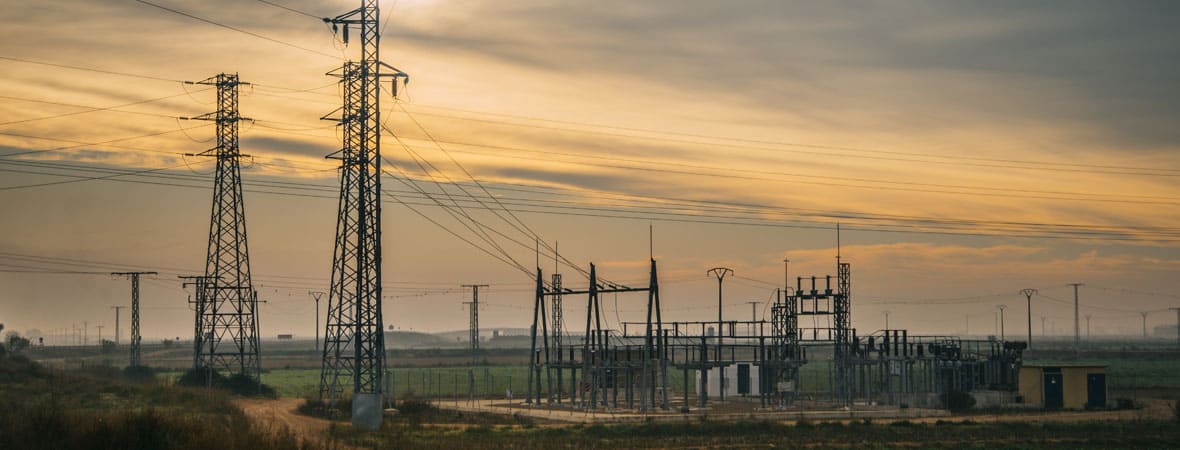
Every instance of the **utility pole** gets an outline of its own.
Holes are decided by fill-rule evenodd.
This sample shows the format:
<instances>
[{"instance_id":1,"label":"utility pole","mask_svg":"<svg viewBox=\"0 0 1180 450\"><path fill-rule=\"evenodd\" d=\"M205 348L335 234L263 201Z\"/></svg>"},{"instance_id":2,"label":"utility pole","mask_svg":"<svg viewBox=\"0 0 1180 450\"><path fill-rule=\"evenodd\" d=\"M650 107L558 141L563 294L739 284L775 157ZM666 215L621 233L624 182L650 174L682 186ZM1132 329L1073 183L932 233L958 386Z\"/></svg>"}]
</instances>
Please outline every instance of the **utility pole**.
<instances>
[{"instance_id":1,"label":"utility pole","mask_svg":"<svg viewBox=\"0 0 1180 450\"><path fill-rule=\"evenodd\" d=\"M478 292L480 287L489 287L489 285L483 284L465 284L460 287L472 289L472 302L464 302L464 305L468 305L470 310L469 329L469 333L470 347L473 365L478 364L479 344L479 335L480 337L478 310L479 310Z\"/></svg>"},{"instance_id":2,"label":"utility pole","mask_svg":"<svg viewBox=\"0 0 1180 450\"><path fill-rule=\"evenodd\" d=\"M1079 307L1079 300L1078 291L1079 287L1083 285L1082 283L1070 283L1069 285L1073 286L1074 290L1074 314L1075 336L1074 343L1075 351L1080 348L1080 330Z\"/></svg>"},{"instance_id":3,"label":"utility pole","mask_svg":"<svg viewBox=\"0 0 1180 450\"><path fill-rule=\"evenodd\" d=\"M315 351L320 351L320 336L319 332L320 328L320 303L322 296L326 293L318 291L309 291L309 293L313 298L316 305L315 327Z\"/></svg>"},{"instance_id":4,"label":"utility pole","mask_svg":"<svg viewBox=\"0 0 1180 450\"><path fill-rule=\"evenodd\" d=\"M1027 304L1028 336L1028 348L1031 349L1032 347L1031 343L1032 341L1032 325L1031 302L1031 297L1038 294L1038 291L1035 289L1027 288L1020 291L1021 294L1026 296Z\"/></svg>"},{"instance_id":5,"label":"utility pole","mask_svg":"<svg viewBox=\"0 0 1180 450\"><path fill-rule=\"evenodd\" d=\"M752 317L751 322L757 322L757 311L756 309L757 305L761 303L762 302L756 301L747 301L746 304L751 304L752 310Z\"/></svg>"},{"instance_id":6,"label":"utility pole","mask_svg":"<svg viewBox=\"0 0 1180 450\"><path fill-rule=\"evenodd\" d=\"M102 329L105 327L102 325L96 325L96 327L98 331L98 345L101 349L102 345Z\"/></svg>"},{"instance_id":7,"label":"utility pole","mask_svg":"<svg viewBox=\"0 0 1180 450\"><path fill-rule=\"evenodd\" d=\"M125 276L129 278L131 283L131 343L130 367L137 367L141 366L141 346L139 303L140 298L139 293L139 281L141 275L155 275L158 273L153 271L146 272L113 272L112 275L119 276Z\"/></svg>"},{"instance_id":8,"label":"utility pole","mask_svg":"<svg viewBox=\"0 0 1180 450\"><path fill-rule=\"evenodd\" d=\"M209 312L210 306L209 295L215 276L192 275L177 277L182 280L192 280L182 282L182 289L191 285L195 286L194 297L188 302L193 305L194 317L193 362L193 370L199 373L204 372L206 379L206 387L212 386L212 382L214 367L213 355L211 350L214 339L212 328L208 323L211 318Z\"/></svg>"},{"instance_id":9,"label":"utility pole","mask_svg":"<svg viewBox=\"0 0 1180 450\"><path fill-rule=\"evenodd\" d=\"M1177 316L1177 345L1180 346L1180 307L1173 307L1168 309L1173 310L1176 312Z\"/></svg>"},{"instance_id":10,"label":"utility pole","mask_svg":"<svg viewBox=\"0 0 1180 450\"><path fill-rule=\"evenodd\" d=\"M1091 318L1091 314L1087 314L1085 315L1086 323L1086 335L1088 341L1091 338L1090 325Z\"/></svg>"},{"instance_id":11,"label":"utility pole","mask_svg":"<svg viewBox=\"0 0 1180 450\"><path fill-rule=\"evenodd\" d=\"M115 330L115 343L116 347L120 344L120 310L125 306L111 306L111 309L115 310L116 325Z\"/></svg>"},{"instance_id":12,"label":"utility pole","mask_svg":"<svg viewBox=\"0 0 1180 450\"><path fill-rule=\"evenodd\" d=\"M88 344L88 321L84 321L83 324L84 324L82 330L82 346L87 346Z\"/></svg>"},{"instance_id":13,"label":"utility pole","mask_svg":"<svg viewBox=\"0 0 1180 450\"><path fill-rule=\"evenodd\" d=\"M1000 317L1000 328L1001 342L1006 341L1005 333L1005 329L1004 312L1007 307L1004 303L998 306Z\"/></svg>"},{"instance_id":14,"label":"utility pole","mask_svg":"<svg viewBox=\"0 0 1180 450\"><path fill-rule=\"evenodd\" d=\"M789 272L789 259L785 258L783 259L784 265L784 294L789 294L790 283Z\"/></svg>"},{"instance_id":15,"label":"utility pole","mask_svg":"<svg viewBox=\"0 0 1180 450\"><path fill-rule=\"evenodd\" d=\"M889 319L890 311L886 309L883 313L885 321L885 325L884 329L889 331Z\"/></svg>"},{"instance_id":16,"label":"utility pole","mask_svg":"<svg viewBox=\"0 0 1180 450\"><path fill-rule=\"evenodd\" d=\"M721 361L722 355L722 330L723 326L722 305L722 285L725 277L734 273L732 269L724 267L716 267L708 270L706 274L716 277L718 284L718 327L716 331L717 335L717 344L716 361ZM719 381L720 383L719 396L719 400L724 401L725 383L724 366L718 366L720 375Z\"/></svg>"},{"instance_id":17,"label":"utility pole","mask_svg":"<svg viewBox=\"0 0 1180 450\"><path fill-rule=\"evenodd\" d=\"M1042 332L1042 337L1046 337L1046 318L1045 316L1041 316Z\"/></svg>"},{"instance_id":18,"label":"utility pole","mask_svg":"<svg viewBox=\"0 0 1180 450\"><path fill-rule=\"evenodd\" d=\"M338 117L323 117L338 123L343 139L342 147L327 158L340 160L340 186L336 236L327 315L325 322L325 340L320 383L320 398L334 408L343 393L343 383L350 382L353 393L353 426L361 429L374 430L380 427L385 365L385 337L382 313L381 176L381 155L380 80L385 77L392 77L391 87L396 98L397 78L407 78L406 74L381 61L379 57L380 25L379 0L361 0L359 8L323 21L336 32L343 27L343 44L348 45L350 27L360 28L360 61L351 60L329 75L340 79L344 100ZM383 67L391 71L382 73Z\"/></svg>"},{"instance_id":19,"label":"utility pole","mask_svg":"<svg viewBox=\"0 0 1180 450\"><path fill-rule=\"evenodd\" d=\"M1147 325L1146 321L1149 314L1150 313L1145 311L1140 313L1142 317L1142 334L1144 339L1148 339Z\"/></svg>"},{"instance_id":20,"label":"utility pole","mask_svg":"<svg viewBox=\"0 0 1180 450\"><path fill-rule=\"evenodd\" d=\"M256 381L260 380L260 355L257 296L252 285L249 256L244 201L241 182L240 159L250 157L241 153L239 146L239 122L253 120L240 116L238 108L239 87L251 83L241 82L237 74L222 73L192 84L215 86L217 91L217 111L186 119L212 121L216 123L216 147L192 155L216 158L208 247L203 285L204 295L198 292L197 296L205 305L196 312L205 316L198 320L201 327L197 337L204 342L199 354L200 364L210 370L222 370L229 374L245 375Z\"/></svg>"}]
</instances>

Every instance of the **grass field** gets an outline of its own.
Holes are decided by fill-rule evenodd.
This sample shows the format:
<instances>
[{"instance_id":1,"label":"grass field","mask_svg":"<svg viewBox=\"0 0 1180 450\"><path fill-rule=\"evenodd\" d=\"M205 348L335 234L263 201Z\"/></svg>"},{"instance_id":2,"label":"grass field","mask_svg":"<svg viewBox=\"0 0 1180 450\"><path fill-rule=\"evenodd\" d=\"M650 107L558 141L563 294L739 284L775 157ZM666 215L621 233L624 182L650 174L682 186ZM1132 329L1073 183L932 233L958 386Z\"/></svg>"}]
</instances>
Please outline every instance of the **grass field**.
<instances>
[{"instance_id":1,"label":"grass field","mask_svg":"<svg viewBox=\"0 0 1180 450\"><path fill-rule=\"evenodd\" d=\"M184 388L160 383L151 378L129 377L121 370L110 367L93 366L83 371L55 371L46 369L19 357L0 357L0 449L144 449L247 449L256 450L308 448L291 434L284 431L259 427L246 418L242 411L230 403L230 395L220 390Z\"/></svg>"},{"instance_id":2,"label":"grass field","mask_svg":"<svg viewBox=\"0 0 1180 450\"><path fill-rule=\"evenodd\" d=\"M359 432L349 429L338 429L333 437L366 448L445 448L450 449L485 448L538 449L571 448L873 448L1021 449L1038 448L1071 449L1095 448L1108 449L1155 449L1174 448L1175 442L1180 442L1180 429L1174 422L1156 421L1054 423L1010 422L1006 423L940 422L922 424L905 421L881 424L864 421L848 423L832 422L791 424L765 421L719 422L702 420L673 423L558 425L531 422L519 417L514 423L486 421L475 415L439 411L420 403L411 407L399 406L402 413L387 421L383 429L377 432Z\"/></svg>"},{"instance_id":3,"label":"grass field","mask_svg":"<svg viewBox=\"0 0 1180 450\"><path fill-rule=\"evenodd\" d=\"M528 378L528 367L519 365L500 366L450 367L415 367L390 369L391 377L389 381L394 398L464 398L469 395L480 397L505 397L510 389L515 398L523 398L527 390ZM282 397L305 397L319 394L320 369L276 369L265 372L262 377L264 383L274 388ZM669 372L669 386L674 392L683 393L683 378L680 373ZM694 383L690 375L689 385L691 390Z\"/></svg>"}]
</instances>

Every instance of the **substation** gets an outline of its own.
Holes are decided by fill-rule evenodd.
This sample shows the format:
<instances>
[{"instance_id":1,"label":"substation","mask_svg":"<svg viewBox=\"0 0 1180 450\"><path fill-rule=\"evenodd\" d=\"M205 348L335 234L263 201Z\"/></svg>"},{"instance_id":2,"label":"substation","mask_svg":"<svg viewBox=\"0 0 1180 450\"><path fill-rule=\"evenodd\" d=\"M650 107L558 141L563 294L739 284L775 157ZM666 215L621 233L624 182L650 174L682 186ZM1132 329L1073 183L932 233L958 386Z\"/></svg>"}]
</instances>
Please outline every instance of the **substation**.
<instances>
[{"instance_id":1,"label":"substation","mask_svg":"<svg viewBox=\"0 0 1180 450\"><path fill-rule=\"evenodd\" d=\"M563 286L562 274L536 270L526 398L501 402L510 409L682 415L716 412L944 408L951 394L965 393L998 405L1017 402L1020 392L1049 392L1049 388L1019 381L1026 343L914 334L904 329L858 330L852 326L853 299L852 266L836 256L835 273L785 278L763 320L722 320L722 282L732 270L721 267L708 271L718 282L718 320L664 321L656 259L650 260L647 286L631 287L601 278L592 263L586 271L565 261L589 280L585 286ZM381 81L389 82L393 97L409 76L379 59L378 0L361 0L359 8L322 21L348 44L350 27L360 42L360 57L327 74L340 80L343 106L321 118L335 122L342 133L342 147L326 157L339 161L339 204L326 319L318 319L319 292L312 292L317 302L317 326L323 329L319 399L328 410L349 397L354 425L367 430L381 427L384 407L392 403L382 307L381 189ZM216 373L261 382L257 292L251 279L241 175L238 123L247 119L238 113L238 87L249 84L225 72L195 84L216 87L218 110L192 119L212 121L217 125L217 146L195 155L217 159L205 273L181 277L183 287L194 286L193 373L212 386ZM647 295L644 322L619 322L619 329L604 328L600 298L604 294ZM132 366L140 365L138 294L139 275L156 272L117 272L132 280ZM472 284L470 344L474 363L479 353L478 291L487 285ZM565 326L563 314L566 308L585 308L585 323ZM1047 381L1062 377L1060 367L1038 371ZM1086 398L1106 398L1103 385ZM581 324L581 334L562 333ZM1098 369L1083 375L1097 379ZM557 248L545 246L557 258Z\"/></svg>"},{"instance_id":2,"label":"substation","mask_svg":"<svg viewBox=\"0 0 1180 450\"><path fill-rule=\"evenodd\" d=\"M530 355L528 390L522 406L565 410L676 414L743 411L944 408L948 393L964 392L986 403L1016 403L1022 356L1027 343L996 340L969 340L954 336L915 335L902 328L861 332L851 326L853 307L851 264L838 261L835 275L796 276L793 285L777 289L769 320L662 321L657 265L652 259L647 287L629 287L599 280L595 266L590 266L588 287L575 289L562 286L559 273L547 284L540 269L537 273ZM647 293L646 321L620 323L621 329L603 329L599 296L608 293ZM584 298L587 318L581 337L560 335L563 303L581 305ZM674 392L671 385L693 387Z\"/></svg>"}]
</instances>

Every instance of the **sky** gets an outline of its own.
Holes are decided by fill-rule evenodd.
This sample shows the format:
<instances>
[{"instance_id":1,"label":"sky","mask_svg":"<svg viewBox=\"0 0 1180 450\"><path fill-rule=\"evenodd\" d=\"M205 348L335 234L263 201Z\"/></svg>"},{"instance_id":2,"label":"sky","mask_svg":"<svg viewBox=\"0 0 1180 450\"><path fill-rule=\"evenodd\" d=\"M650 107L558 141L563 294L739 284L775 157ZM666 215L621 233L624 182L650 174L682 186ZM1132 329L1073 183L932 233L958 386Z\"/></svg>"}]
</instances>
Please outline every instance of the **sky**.
<instances>
[{"instance_id":1,"label":"sky","mask_svg":"<svg viewBox=\"0 0 1180 450\"><path fill-rule=\"evenodd\" d=\"M1034 335L1043 316L1049 333L1072 334L1072 282L1095 334L1138 334L1146 311L1148 327L1173 322L1171 307L1180 306L1180 87L1180 7L1171 2L1019 2L567 1L382 1L381 60L410 75L395 99L386 84L381 115L392 135L384 137L384 319L401 330L456 331L467 326L464 284L490 284L480 295L483 328L527 326L531 318L531 272L539 261L547 277L555 268L551 247L584 270L593 261L604 278L629 285L646 284L648 257L658 259L665 319L716 320L717 284L705 270L724 265L736 273L723 284L723 315L734 320L762 318L787 269L791 277L834 274L837 253L852 266L853 325L864 334L889 324L915 333L994 334L999 305L1006 305L1006 332L1023 332L1024 288L1040 289L1033 301ZM115 305L129 304L129 281L101 273L118 270L158 270L142 284L143 334L151 338L192 336L192 314L178 276L203 271L210 219L212 164L209 158L185 156L214 146L212 124L181 119L215 110L213 90L186 83L227 71L252 84L241 91L241 147L252 274L262 299L262 334L314 335L315 306L307 291L327 291L336 216L337 172L328 155L341 147L339 130L323 118L340 106L338 79L325 75L359 53L319 20L360 6L356 1L66 1L10 3L0 10L0 318L6 329L52 331L79 326L112 335ZM607 324L642 319L640 295L605 298ZM584 299L566 299L567 325L585 319ZM562 263L566 286L584 286L586 278Z\"/></svg>"}]
</instances>

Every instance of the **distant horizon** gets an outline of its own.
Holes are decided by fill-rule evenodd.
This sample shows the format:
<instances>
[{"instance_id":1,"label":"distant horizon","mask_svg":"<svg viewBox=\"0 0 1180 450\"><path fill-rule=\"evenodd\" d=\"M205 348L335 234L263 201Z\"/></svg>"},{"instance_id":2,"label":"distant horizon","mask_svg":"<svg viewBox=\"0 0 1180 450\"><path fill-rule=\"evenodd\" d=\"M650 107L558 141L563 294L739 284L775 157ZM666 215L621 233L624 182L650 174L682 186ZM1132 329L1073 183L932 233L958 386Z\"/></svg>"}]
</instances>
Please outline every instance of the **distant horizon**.
<instances>
[{"instance_id":1,"label":"distant horizon","mask_svg":"<svg viewBox=\"0 0 1180 450\"><path fill-rule=\"evenodd\" d=\"M925 335L990 329L1002 304L1010 330L1026 307L1022 289L1036 288L1032 313L1073 329L1073 283L1080 283L1080 315L1092 315L1092 330L1137 330L1146 311L1149 325L1170 324L1180 300L1180 112L1180 4L1149 0L1132 9L1115 3L953 1L931 5L773 1L592 2L382 1L381 59L412 79L381 83L383 183L382 275L384 323L424 330L465 330L472 283L491 285L480 293L480 323L484 328L529 326L538 264L545 282L557 270L568 287L586 286L591 262L605 281L644 286L650 258L657 259L664 321L716 320L719 286L705 271L716 266L735 270L722 286L723 317L731 321L764 316L785 277L835 274L835 257L851 264L852 328L877 331L886 323ZM214 123L190 120L216 110L213 86L186 83L229 72L240 78L240 130L241 174L252 286L259 293L261 330L314 330L315 305L308 291L330 292L340 181L336 153L343 145L335 122L320 120L341 106L340 79L325 75L359 54L319 19L356 8L355 1L206 2L61 1L6 4L0 51L0 211L0 320L14 329L54 330L88 323L115 329L113 306L130 304L129 282L111 271L157 271L141 281L142 331L148 336L193 334L192 289L177 277L205 273L215 158L193 157L215 145ZM642 293L601 298L605 326L644 319ZM565 304L567 329L585 324L585 298L569 297ZM122 309L122 332L129 331L129 309Z\"/></svg>"}]
</instances>

